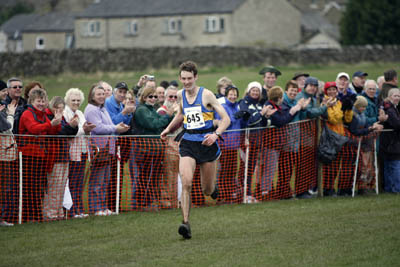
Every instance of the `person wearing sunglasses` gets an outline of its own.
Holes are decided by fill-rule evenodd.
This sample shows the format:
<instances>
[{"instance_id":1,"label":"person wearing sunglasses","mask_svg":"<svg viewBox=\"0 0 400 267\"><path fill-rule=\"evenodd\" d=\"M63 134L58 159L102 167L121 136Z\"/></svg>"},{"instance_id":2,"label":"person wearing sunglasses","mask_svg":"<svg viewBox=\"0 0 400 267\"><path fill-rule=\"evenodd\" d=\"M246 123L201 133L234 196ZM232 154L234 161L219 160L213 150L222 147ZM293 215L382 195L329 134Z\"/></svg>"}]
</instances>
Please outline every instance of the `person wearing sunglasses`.
<instances>
[{"instance_id":1,"label":"person wearing sunglasses","mask_svg":"<svg viewBox=\"0 0 400 267\"><path fill-rule=\"evenodd\" d=\"M161 107L157 109L157 113L161 115L166 115L169 109L173 109L177 102L177 94L178 88L174 86L169 86L165 91L165 99L162 106Z\"/></svg>"},{"instance_id":2,"label":"person wearing sunglasses","mask_svg":"<svg viewBox=\"0 0 400 267\"><path fill-rule=\"evenodd\" d=\"M23 83L21 79L13 77L14 78L10 78L7 82L8 91L8 95L6 101L11 103L12 100L16 100L18 104L17 103L18 106L26 104L26 100L22 97L23 85Z\"/></svg>"},{"instance_id":3,"label":"person wearing sunglasses","mask_svg":"<svg viewBox=\"0 0 400 267\"><path fill-rule=\"evenodd\" d=\"M136 202L140 210L158 209L157 203L160 197L160 190L159 185L163 170L163 164L162 166L165 146L162 141L158 138L163 129L168 125L172 118L173 110L168 110L166 115L159 115L154 107L158 98L155 86L146 85L143 90L140 96L140 104L137 108L134 114L134 120L139 128L141 128L141 137L135 140L135 155L136 163L139 168L139 178L137 182L136 193Z\"/></svg>"},{"instance_id":4,"label":"person wearing sunglasses","mask_svg":"<svg viewBox=\"0 0 400 267\"><path fill-rule=\"evenodd\" d=\"M161 202L162 207L167 208L173 208L177 207L177 186L178 168L177 164L179 161L179 150L178 143L174 141L173 137L168 138L166 143L167 145L165 150L164 165L165 165L161 191ZM178 88L170 84L165 91L165 99L164 103L156 112L161 115L166 115L168 111L172 109L175 115L178 109L177 96ZM183 124L180 124L177 128L172 134L178 133L182 128Z\"/></svg>"}]
</instances>

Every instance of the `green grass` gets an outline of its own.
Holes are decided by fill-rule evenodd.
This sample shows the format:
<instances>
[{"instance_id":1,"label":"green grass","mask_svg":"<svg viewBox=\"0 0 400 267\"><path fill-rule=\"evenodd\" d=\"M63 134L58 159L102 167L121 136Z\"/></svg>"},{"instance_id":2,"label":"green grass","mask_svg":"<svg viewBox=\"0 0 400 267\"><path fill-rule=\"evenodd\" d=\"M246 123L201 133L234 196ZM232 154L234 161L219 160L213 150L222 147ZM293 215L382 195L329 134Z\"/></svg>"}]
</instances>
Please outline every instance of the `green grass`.
<instances>
[{"instance_id":1,"label":"green grass","mask_svg":"<svg viewBox=\"0 0 400 267\"><path fill-rule=\"evenodd\" d=\"M192 209L191 220L193 239L184 241L176 232L181 219L180 210L168 210L157 212L130 212L108 217L91 217L87 219L62 221L38 224L34 223L0 229L0 266L109 266L113 265L126 266L364 266L397 266L400 261L400 211L399 207L400 195L383 194L379 196L348 198L326 198L322 199L277 201L248 205L227 205Z\"/></svg>"},{"instance_id":2,"label":"green grass","mask_svg":"<svg viewBox=\"0 0 400 267\"><path fill-rule=\"evenodd\" d=\"M131 88L137 82L140 76L146 73L150 73L155 75L158 82L165 80L169 81L174 80L178 80L178 68L174 69L151 69L140 72L115 72L105 73L101 72L88 74L82 73L65 73L61 75L51 76L22 77L26 84L31 81L36 80L40 81L48 91L50 98L57 95L64 96L68 88L77 87L84 91L86 96L92 84L98 81L103 80L108 82L113 86L120 81L126 81ZM304 71L324 81L334 81L338 73L343 71L348 72L350 76L357 70L363 70L369 74L368 78L374 79L383 74L384 71L391 68L398 69L398 65L391 63L383 63L376 62L372 63L364 63L355 65L343 64L325 65L287 66L277 66L281 71L283 75L278 77L277 85L284 87L286 83L293 75L296 71ZM211 90L216 91L216 83L219 78L223 76L228 76L241 91L241 97L247 85L250 81L258 81L262 83L262 78L258 73L262 66L257 68L241 67L234 67L230 66L218 68L215 67L203 68L199 67L199 79L197 83Z\"/></svg>"}]
</instances>

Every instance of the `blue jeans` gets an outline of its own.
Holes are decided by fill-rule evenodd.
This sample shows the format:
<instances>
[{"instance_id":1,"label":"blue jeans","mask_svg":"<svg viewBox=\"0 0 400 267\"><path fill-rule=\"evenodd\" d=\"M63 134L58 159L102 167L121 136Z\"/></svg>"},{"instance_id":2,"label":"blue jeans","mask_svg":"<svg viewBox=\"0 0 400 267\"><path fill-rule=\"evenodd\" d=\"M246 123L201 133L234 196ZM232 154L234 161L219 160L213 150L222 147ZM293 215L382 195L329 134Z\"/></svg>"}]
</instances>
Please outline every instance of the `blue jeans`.
<instances>
[{"instance_id":1,"label":"blue jeans","mask_svg":"<svg viewBox=\"0 0 400 267\"><path fill-rule=\"evenodd\" d=\"M106 192L108 185L110 177L110 164L102 166L97 166L95 165L91 167L91 174L89 184L89 208L90 212L95 212L107 209L106 200Z\"/></svg>"},{"instance_id":2,"label":"blue jeans","mask_svg":"<svg viewBox=\"0 0 400 267\"><path fill-rule=\"evenodd\" d=\"M263 157L263 165L261 181L261 192L267 191L271 191L272 187L273 180L277 167L277 165L280 153L279 150L272 149L264 147L263 152L262 151Z\"/></svg>"},{"instance_id":3,"label":"blue jeans","mask_svg":"<svg viewBox=\"0 0 400 267\"><path fill-rule=\"evenodd\" d=\"M136 162L135 151L135 144L133 143L132 142L131 147L129 161L128 160L129 165L129 169L131 180L131 197L132 209L136 209L137 205L136 197L137 181L137 180L139 176L139 171L138 166Z\"/></svg>"},{"instance_id":4,"label":"blue jeans","mask_svg":"<svg viewBox=\"0 0 400 267\"><path fill-rule=\"evenodd\" d=\"M384 163L384 189L386 192L399 193L400 193L400 160L385 160Z\"/></svg>"},{"instance_id":5,"label":"blue jeans","mask_svg":"<svg viewBox=\"0 0 400 267\"><path fill-rule=\"evenodd\" d=\"M18 161L16 160L14 161L0 161L1 171L1 177L0 183L2 184L0 188L1 188L2 192L0 192L0 218L8 222L17 222L18 208Z\"/></svg>"},{"instance_id":6,"label":"blue jeans","mask_svg":"<svg viewBox=\"0 0 400 267\"><path fill-rule=\"evenodd\" d=\"M85 166L86 162L87 154L82 154L82 161L70 161L69 168L69 186L72 199L73 203L71 210L71 216L78 215L84 212L82 198L84 176L85 172Z\"/></svg>"}]
</instances>

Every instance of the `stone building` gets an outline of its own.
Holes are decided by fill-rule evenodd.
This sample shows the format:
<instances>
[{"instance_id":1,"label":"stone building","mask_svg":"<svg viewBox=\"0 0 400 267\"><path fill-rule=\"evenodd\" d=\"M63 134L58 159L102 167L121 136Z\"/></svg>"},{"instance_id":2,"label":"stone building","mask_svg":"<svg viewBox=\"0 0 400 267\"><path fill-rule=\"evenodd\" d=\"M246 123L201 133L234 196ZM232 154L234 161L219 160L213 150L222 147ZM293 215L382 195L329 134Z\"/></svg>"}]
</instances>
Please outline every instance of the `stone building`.
<instances>
[{"instance_id":1,"label":"stone building","mask_svg":"<svg viewBox=\"0 0 400 267\"><path fill-rule=\"evenodd\" d=\"M39 15L33 23L26 26L22 32L24 51L41 50L56 50L69 49L74 47L74 16L73 14L57 12L52 12L43 15Z\"/></svg>"},{"instance_id":2,"label":"stone building","mask_svg":"<svg viewBox=\"0 0 400 267\"><path fill-rule=\"evenodd\" d=\"M277 0L156 0L149 1L133 0L102 0L92 4L80 14L76 16L75 25L76 48L99 48L103 49L112 48L148 47L169 46L187 47L200 46L251 46L274 47L290 47L298 44L301 38L300 24L301 16L300 12L287 1Z\"/></svg>"}]
</instances>

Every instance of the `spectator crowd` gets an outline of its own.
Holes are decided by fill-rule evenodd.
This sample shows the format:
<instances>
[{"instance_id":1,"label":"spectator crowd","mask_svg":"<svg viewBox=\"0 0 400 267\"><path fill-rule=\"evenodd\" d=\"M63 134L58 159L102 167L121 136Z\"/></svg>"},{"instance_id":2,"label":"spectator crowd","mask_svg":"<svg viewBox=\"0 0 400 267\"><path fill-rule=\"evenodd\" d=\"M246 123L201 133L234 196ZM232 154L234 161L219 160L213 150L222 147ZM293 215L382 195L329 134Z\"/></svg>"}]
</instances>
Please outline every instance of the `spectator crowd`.
<instances>
[{"instance_id":1,"label":"spectator crowd","mask_svg":"<svg viewBox=\"0 0 400 267\"><path fill-rule=\"evenodd\" d=\"M115 214L121 199L119 178L124 176L124 164L128 165L130 180L130 206L134 209L173 208L179 203L178 145L172 137L165 142L158 137L178 112L178 81L156 81L154 76L146 74L131 88L124 82L119 82L113 87L103 80L92 85L87 96L78 88L70 88L64 96L56 96L49 100L45 87L37 80L24 86L22 79L14 77L0 83L0 134L1 195L0 226L12 226L18 219L19 163L18 152L22 152L22 222L62 219L66 217L84 218L90 215L103 216ZM351 75L339 71L335 80L323 82L305 72L296 72L283 88L275 85L282 72L271 65L260 70L262 81L250 81L241 99L239 90L229 77L221 77L216 83L216 97L230 117L231 123L219 142L222 152L219 162L217 182L220 193L217 202L224 203L253 203L269 199L312 198L318 185L317 171L302 167L302 162L316 161L315 143L316 133L300 124L305 121L321 118L322 131L329 131L347 138L347 142L329 162L324 162L322 169L323 196L346 196L352 194L355 160L360 162L357 174L357 194L368 194L375 186L375 149L379 151L379 169L382 176L382 187L385 192L400 193L400 94L397 71L388 69L376 81L368 78L368 74L357 70ZM69 189L73 205L67 215L63 208L66 185ZM220 117L214 114L214 126L218 125ZM175 136L182 130L182 125L173 131ZM80 110L86 96L89 104ZM376 149L373 141L378 138Z\"/></svg>"}]
</instances>

